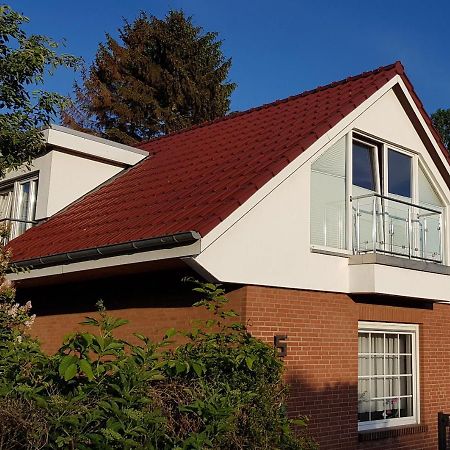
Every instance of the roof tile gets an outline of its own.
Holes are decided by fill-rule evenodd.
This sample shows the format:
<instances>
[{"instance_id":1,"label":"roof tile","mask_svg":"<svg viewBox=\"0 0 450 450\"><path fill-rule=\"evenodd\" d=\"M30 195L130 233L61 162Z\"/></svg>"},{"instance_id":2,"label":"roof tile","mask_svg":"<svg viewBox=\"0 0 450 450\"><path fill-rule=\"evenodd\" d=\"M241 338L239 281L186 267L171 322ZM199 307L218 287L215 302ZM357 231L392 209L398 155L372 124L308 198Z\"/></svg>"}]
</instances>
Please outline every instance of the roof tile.
<instances>
[{"instance_id":1,"label":"roof tile","mask_svg":"<svg viewBox=\"0 0 450 450\"><path fill-rule=\"evenodd\" d=\"M241 205L258 189L379 88L397 74L403 75L403 67L397 63L306 92L243 112L233 113L226 117L157 139L142 143L138 147L149 151L149 156L135 166L11 242L15 262L84 249L194 230L204 236Z\"/></svg>"}]
</instances>

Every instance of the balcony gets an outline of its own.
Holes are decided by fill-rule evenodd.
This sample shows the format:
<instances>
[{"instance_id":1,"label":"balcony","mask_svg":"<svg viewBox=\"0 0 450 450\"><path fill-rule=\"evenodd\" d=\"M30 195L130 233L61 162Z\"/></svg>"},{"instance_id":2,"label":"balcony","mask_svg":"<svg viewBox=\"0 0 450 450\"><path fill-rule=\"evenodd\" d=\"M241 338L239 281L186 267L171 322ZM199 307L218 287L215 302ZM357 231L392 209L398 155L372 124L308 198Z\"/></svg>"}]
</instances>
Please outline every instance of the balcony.
<instances>
[{"instance_id":1,"label":"balcony","mask_svg":"<svg viewBox=\"0 0 450 450\"><path fill-rule=\"evenodd\" d=\"M411 203L401 199L373 193L352 198L353 248L353 254L362 255L370 253L378 253L428 262L443 263L442 211L424 206Z\"/></svg>"}]
</instances>

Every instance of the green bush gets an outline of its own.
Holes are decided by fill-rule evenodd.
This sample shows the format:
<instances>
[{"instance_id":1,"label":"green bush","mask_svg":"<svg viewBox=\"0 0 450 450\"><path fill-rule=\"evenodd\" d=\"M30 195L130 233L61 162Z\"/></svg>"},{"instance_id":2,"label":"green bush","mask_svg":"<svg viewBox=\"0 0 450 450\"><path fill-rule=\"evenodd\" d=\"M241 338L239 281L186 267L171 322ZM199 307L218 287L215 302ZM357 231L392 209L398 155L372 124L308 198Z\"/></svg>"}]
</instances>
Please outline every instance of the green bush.
<instances>
[{"instance_id":1,"label":"green bush","mask_svg":"<svg viewBox=\"0 0 450 450\"><path fill-rule=\"evenodd\" d=\"M114 337L114 330L125 324L125 320L110 317L100 304L98 317L88 317L83 323L97 328L95 333L75 333L67 337L57 354L50 356L44 355L38 344L25 333L31 322L28 304L22 307L14 303L14 289L2 277L0 319L0 449L27 448L106 449L314 449L317 445L307 436L305 419L289 420L284 409L286 388L282 381L282 364L272 348L250 335L241 324L233 322L236 313L224 309L226 302L224 291L215 285L197 283L195 290L203 297L196 306L209 308L212 319L199 323L186 333L169 329L162 341L156 343L144 336L136 334L140 344L136 345ZM291 428L294 423L301 432L294 433Z\"/></svg>"}]
</instances>

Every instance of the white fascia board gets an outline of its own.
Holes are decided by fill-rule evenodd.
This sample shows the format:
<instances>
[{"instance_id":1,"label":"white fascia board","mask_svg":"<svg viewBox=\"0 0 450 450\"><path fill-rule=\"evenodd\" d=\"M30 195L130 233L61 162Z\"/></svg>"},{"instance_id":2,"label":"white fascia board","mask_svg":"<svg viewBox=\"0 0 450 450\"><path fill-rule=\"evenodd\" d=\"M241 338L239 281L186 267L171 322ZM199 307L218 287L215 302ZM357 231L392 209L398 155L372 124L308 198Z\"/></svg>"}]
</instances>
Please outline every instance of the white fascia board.
<instances>
[{"instance_id":1,"label":"white fascia board","mask_svg":"<svg viewBox=\"0 0 450 450\"><path fill-rule=\"evenodd\" d=\"M418 108L404 82L400 76L396 74L396 79L398 76L398 83L418 119L424 130L427 136L430 140L437 152L442 162L450 173L450 167L449 163L443 154L441 148L435 138L429 127Z\"/></svg>"},{"instance_id":2,"label":"white fascia board","mask_svg":"<svg viewBox=\"0 0 450 450\"><path fill-rule=\"evenodd\" d=\"M94 157L103 160L126 166L131 166L136 164L148 155L146 151L90 135L85 133L79 132L63 127L53 125L43 131L44 138L49 145L90 157Z\"/></svg>"},{"instance_id":3,"label":"white fascia board","mask_svg":"<svg viewBox=\"0 0 450 450\"><path fill-rule=\"evenodd\" d=\"M352 123L388 91L401 81L400 75L396 75L359 106L341 120L331 129L322 136L306 150L299 155L295 160L290 163L256 192L224 220L206 235L202 239L202 252L208 247L253 208L275 189L302 166L314 157L326 147L336 142L349 132L352 128Z\"/></svg>"},{"instance_id":4,"label":"white fascia board","mask_svg":"<svg viewBox=\"0 0 450 450\"><path fill-rule=\"evenodd\" d=\"M83 261L40 268L37 267L27 272L13 273L8 274L8 278L12 281L17 281L62 275L72 273L119 266L129 265L161 260L193 257L199 254L200 250L200 241L197 241L192 244L184 246L167 249L154 250L116 256Z\"/></svg>"}]
</instances>

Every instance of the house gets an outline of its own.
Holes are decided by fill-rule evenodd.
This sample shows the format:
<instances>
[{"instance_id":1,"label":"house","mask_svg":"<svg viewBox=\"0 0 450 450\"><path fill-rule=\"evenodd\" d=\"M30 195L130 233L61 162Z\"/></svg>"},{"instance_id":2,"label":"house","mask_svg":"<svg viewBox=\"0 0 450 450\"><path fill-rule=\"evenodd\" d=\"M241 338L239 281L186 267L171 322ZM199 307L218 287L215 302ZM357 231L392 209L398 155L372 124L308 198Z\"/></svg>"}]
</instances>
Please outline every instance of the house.
<instances>
[{"instance_id":1,"label":"house","mask_svg":"<svg viewBox=\"0 0 450 450\"><path fill-rule=\"evenodd\" d=\"M185 274L225 284L232 302L254 335L282 347L290 390L290 413L310 415L310 429L323 449L435 449L437 445L437 413L450 410L450 158L399 62L295 96L144 143L135 150L149 155L12 241L15 264L32 268L29 272L14 275L21 298L31 299L38 317L33 330L49 350L56 348L64 334L73 330L101 296L111 311L132 321L124 333L136 330L156 336L169 326L185 326L194 315L189 288L179 281ZM89 153L98 141L84 137L74 152ZM84 168L75 177L84 179ZM42 185L37 186L38 205Z\"/></svg>"}]
</instances>

